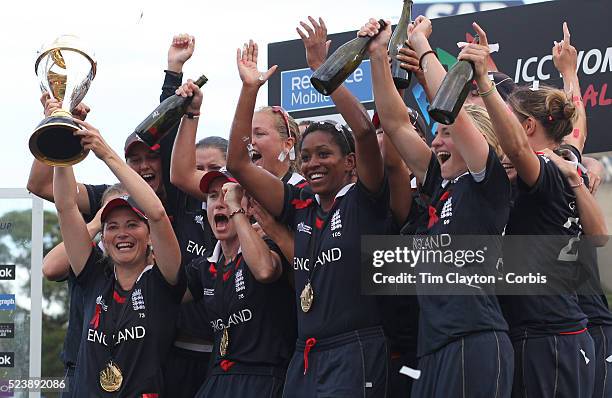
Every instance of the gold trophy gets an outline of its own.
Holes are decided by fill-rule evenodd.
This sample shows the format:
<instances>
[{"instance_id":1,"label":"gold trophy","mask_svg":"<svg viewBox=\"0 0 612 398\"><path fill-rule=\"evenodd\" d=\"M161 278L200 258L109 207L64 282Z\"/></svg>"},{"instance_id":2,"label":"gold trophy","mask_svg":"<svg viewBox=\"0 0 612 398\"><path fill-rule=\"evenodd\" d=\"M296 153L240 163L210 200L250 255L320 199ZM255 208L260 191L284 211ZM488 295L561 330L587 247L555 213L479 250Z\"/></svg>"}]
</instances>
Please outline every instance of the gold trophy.
<instances>
[{"instance_id":1,"label":"gold trophy","mask_svg":"<svg viewBox=\"0 0 612 398\"><path fill-rule=\"evenodd\" d=\"M56 110L39 124L30 138L29 147L35 158L49 165L56 166L68 166L78 163L86 157L88 152L81 146L79 138L74 136L73 132L81 128L72 119L72 112L85 96L96 73L96 63L91 52L86 51L84 46L78 37L71 35L62 35L39 51L35 65L35 69L43 92L48 92L52 98L58 100L61 104L61 108Z\"/></svg>"}]
</instances>

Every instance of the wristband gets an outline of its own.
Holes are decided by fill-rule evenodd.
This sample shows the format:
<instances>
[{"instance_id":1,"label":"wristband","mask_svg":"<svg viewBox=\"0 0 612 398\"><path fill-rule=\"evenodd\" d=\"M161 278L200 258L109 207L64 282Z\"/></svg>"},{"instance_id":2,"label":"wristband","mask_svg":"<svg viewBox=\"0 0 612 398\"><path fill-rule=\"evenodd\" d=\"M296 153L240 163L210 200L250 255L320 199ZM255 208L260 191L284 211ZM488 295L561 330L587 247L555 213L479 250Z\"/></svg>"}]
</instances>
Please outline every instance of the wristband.
<instances>
[{"instance_id":1,"label":"wristband","mask_svg":"<svg viewBox=\"0 0 612 398\"><path fill-rule=\"evenodd\" d=\"M200 115L200 113L198 112L188 112L184 115L186 115L188 119L198 119Z\"/></svg>"},{"instance_id":2,"label":"wristband","mask_svg":"<svg viewBox=\"0 0 612 398\"><path fill-rule=\"evenodd\" d=\"M241 213L242 214L246 214L246 212L244 208L240 208L236 210L232 211L228 217L228 219L230 219L237 214Z\"/></svg>"},{"instance_id":3,"label":"wristband","mask_svg":"<svg viewBox=\"0 0 612 398\"><path fill-rule=\"evenodd\" d=\"M422 64L424 57L428 55L429 54L434 54L438 59L438 57L437 53L433 50L429 50L422 54L422 55L419 60L419 67L422 71L423 70L423 66Z\"/></svg>"},{"instance_id":4,"label":"wristband","mask_svg":"<svg viewBox=\"0 0 612 398\"><path fill-rule=\"evenodd\" d=\"M496 86L495 83L492 82L491 87L490 89L484 92L482 92L478 91L478 95L482 98L488 97L489 96L496 90Z\"/></svg>"}]
</instances>

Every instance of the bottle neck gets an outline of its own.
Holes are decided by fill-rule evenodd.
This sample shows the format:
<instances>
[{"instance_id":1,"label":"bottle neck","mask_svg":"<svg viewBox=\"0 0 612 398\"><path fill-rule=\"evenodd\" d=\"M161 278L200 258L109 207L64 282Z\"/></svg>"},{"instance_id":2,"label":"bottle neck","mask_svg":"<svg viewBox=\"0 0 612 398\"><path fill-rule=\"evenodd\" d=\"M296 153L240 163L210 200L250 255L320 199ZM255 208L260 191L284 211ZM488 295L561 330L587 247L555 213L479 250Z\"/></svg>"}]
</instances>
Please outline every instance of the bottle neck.
<instances>
[{"instance_id":1,"label":"bottle neck","mask_svg":"<svg viewBox=\"0 0 612 398\"><path fill-rule=\"evenodd\" d=\"M201 88L208 80L206 76L204 75L200 76L194 83L195 84L199 87Z\"/></svg>"},{"instance_id":2,"label":"bottle neck","mask_svg":"<svg viewBox=\"0 0 612 398\"><path fill-rule=\"evenodd\" d=\"M404 0L404 4L403 6L402 13L398 22L397 26L407 26L411 21L412 8L413 4L413 0Z\"/></svg>"}]
</instances>

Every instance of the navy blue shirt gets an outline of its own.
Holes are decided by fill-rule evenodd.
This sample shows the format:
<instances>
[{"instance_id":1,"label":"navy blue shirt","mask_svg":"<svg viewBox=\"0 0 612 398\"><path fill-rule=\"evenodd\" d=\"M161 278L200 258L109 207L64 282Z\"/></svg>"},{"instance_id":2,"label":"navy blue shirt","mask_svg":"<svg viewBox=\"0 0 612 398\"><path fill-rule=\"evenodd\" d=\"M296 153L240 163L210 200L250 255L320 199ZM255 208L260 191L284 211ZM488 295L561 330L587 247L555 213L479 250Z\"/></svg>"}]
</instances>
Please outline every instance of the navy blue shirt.
<instances>
[{"instance_id":1,"label":"navy blue shirt","mask_svg":"<svg viewBox=\"0 0 612 398\"><path fill-rule=\"evenodd\" d=\"M456 235L486 235L500 236L497 248L489 246L486 258L491 260L495 259L495 263L482 265L482 269L494 269L501 250L501 236L508 217L511 188L505 171L494 151L490 147L484 179L478 183L470 173L464 174L451 181L444 181L441 175L439 162L433 153L429 164L423 189L424 193L432 198L427 225L422 225L418 232L431 236L443 234ZM506 331L509 327L504 319L494 291L483 287L470 289L470 294L456 295L419 295L420 312L418 346L418 356L428 355L460 337L479 332L495 330ZM457 272L453 265L441 268L442 272ZM417 272L421 269L427 265L417 265ZM496 250L498 255L491 254Z\"/></svg>"},{"instance_id":2,"label":"navy blue shirt","mask_svg":"<svg viewBox=\"0 0 612 398\"><path fill-rule=\"evenodd\" d=\"M163 387L162 366L173 341L176 317L186 286L184 273L179 271L179 282L173 286L167 282L156 265L152 265L145 268L129 292L124 292L118 297L114 269L98 248L94 247L86 265L77 278L77 282L84 290L84 316L82 342L75 377L75 390L72 396L83 397L132 397L150 393L161 393ZM99 375L111 359L120 369L123 376L123 382L120 390L114 393L107 393L100 388Z\"/></svg>"},{"instance_id":3,"label":"navy blue shirt","mask_svg":"<svg viewBox=\"0 0 612 398\"><path fill-rule=\"evenodd\" d=\"M506 235L551 235L550 239L542 240L536 244L521 244L514 240L509 240L504 246L504 268L508 264L519 264L525 270L541 271L543 266L549 268L548 277L555 279L556 286L562 287L563 294L500 296L502 308L510 326L510 335L512 339L519 339L526 336L543 336L560 333L579 331L587 326L587 318L578 303L577 295L573 293L579 269L574 257L575 253L566 251L569 240L577 240L581 233L576 206L576 197L568 182L556 165L543 155L538 155L540 170L538 179L532 187L528 187L519 177L517 184L519 192L512 209L506 231ZM568 237L561 242L557 237ZM519 248L514 246L520 244Z\"/></svg>"},{"instance_id":4,"label":"navy blue shirt","mask_svg":"<svg viewBox=\"0 0 612 398\"><path fill-rule=\"evenodd\" d=\"M189 289L195 300L201 302L206 309L214 335L214 366L218 366L223 359L249 365L260 365L286 367L294 350L296 335L296 323L295 306L293 302L293 292L288 279L290 265L284 260L282 274L279 279L271 283L262 283L256 280L240 252L227 266L221 250L221 246L218 242L213 253L207 260L197 259L188 266L187 272ZM220 343L225 327L228 331L229 343L225 357L220 355ZM283 259L281 251L272 241L266 238L266 244Z\"/></svg>"},{"instance_id":5,"label":"navy blue shirt","mask_svg":"<svg viewBox=\"0 0 612 398\"><path fill-rule=\"evenodd\" d=\"M350 184L341 189L336 196L333 207L327 214L323 213L318 203L318 197L308 188L299 188L285 183L284 206L280 220L289 226L294 233L294 257L295 293L298 309L298 335L300 339L329 337L354 330L381 325L381 319L376 297L361 294L360 260L361 235L380 235L385 233L385 220L389 212L389 189L386 179L380 192L372 194L360 183ZM308 280L312 267L312 261L316 264L311 283L314 293L314 300L309 312L305 313L301 310L300 295ZM315 262L310 259L310 239L314 239L313 247Z\"/></svg>"},{"instance_id":6,"label":"navy blue shirt","mask_svg":"<svg viewBox=\"0 0 612 398\"><path fill-rule=\"evenodd\" d=\"M67 279L69 292L69 313L68 324L63 347L60 357L65 367L74 366L76 365L80 345L83 326L83 292L80 285L76 283L76 278L71 268Z\"/></svg>"}]
</instances>

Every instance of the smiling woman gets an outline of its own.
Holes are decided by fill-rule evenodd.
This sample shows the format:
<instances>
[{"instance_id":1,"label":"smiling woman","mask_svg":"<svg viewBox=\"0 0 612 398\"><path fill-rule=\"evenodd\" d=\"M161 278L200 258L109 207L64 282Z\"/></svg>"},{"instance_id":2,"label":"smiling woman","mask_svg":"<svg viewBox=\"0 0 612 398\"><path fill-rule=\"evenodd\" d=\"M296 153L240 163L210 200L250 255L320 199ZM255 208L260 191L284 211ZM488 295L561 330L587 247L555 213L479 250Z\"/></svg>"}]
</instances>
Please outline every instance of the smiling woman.
<instances>
[{"instance_id":1,"label":"smiling woman","mask_svg":"<svg viewBox=\"0 0 612 398\"><path fill-rule=\"evenodd\" d=\"M56 167L54 171L53 187L61 230L68 258L77 283L83 290L83 315L85 328L77 360L79 364L75 373L74 396L99 396L105 393L112 393L116 396L136 396L161 393L163 380L161 364L172 344L176 318L185 287L185 280L180 271L181 254L178 243L161 201L148 183L122 160L104 141L97 129L87 123L78 121L83 129L74 134L81 138L81 144L102 160L117 177L130 195L111 199L101 211L103 253L99 247L92 246L90 236L77 204L77 186L71 167ZM155 246L155 260L151 262L149 242ZM135 361L143 365L137 367L129 366Z\"/></svg>"}]
</instances>

